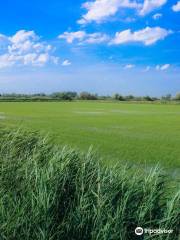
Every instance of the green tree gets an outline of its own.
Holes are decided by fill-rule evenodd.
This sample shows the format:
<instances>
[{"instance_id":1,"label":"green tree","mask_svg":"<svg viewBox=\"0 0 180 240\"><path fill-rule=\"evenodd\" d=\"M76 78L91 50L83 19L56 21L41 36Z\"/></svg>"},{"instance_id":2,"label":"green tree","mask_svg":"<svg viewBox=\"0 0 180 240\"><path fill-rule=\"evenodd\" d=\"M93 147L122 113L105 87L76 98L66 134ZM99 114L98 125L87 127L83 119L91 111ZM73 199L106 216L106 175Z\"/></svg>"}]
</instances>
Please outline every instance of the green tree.
<instances>
[{"instance_id":1,"label":"green tree","mask_svg":"<svg viewBox=\"0 0 180 240\"><path fill-rule=\"evenodd\" d=\"M163 95L161 99L163 100L170 101L172 97L171 94L168 94L164 96Z\"/></svg>"},{"instance_id":2,"label":"green tree","mask_svg":"<svg viewBox=\"0 0 180 240\"><path fill-rule=\"evenodd\" d=\"M125 100L123 96L117 93L115 94L114 94L112 98L119 101L124 101Z\"/></svg>"},{"instance_id":3,"label":"green tree","mask_svg":"<svg viewBox=\"0 0 180 240\"><path fill-rule=\"evenodd\" d=\"M176 94L175 99L175 100L180 101L180 92Z\"/></svg>"}]
</instances>

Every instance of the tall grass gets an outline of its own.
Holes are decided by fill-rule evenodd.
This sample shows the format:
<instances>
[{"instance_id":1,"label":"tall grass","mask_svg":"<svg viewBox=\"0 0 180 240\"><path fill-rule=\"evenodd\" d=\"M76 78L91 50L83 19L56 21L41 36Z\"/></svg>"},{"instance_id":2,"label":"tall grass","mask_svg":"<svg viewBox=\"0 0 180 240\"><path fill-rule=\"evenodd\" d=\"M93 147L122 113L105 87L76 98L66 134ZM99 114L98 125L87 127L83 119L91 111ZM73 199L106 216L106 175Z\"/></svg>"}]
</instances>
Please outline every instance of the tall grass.
<instances>
[{"instance_id":1,"label":"tall grass","mask_svg":"<svg viewBox=\"0 0 180 240\"><path fill-rule=\"evenodd\" d=\"M0 239L3 240L58 240L116 240L153 239L174 240L178 239L179 221L179 205L180 194L177 193L173 196L169 196L166 184L166 179L157 167L151 170L148 174L144 176L137 172L132 172L126 167L120 167L112 169L107 168L101 165L96 157L91 150L85 154L73 150L66 147L62 148L51 144L47 139L35 133L29 133L27 134L22 131L12 131L8 133L1 131L0 138ZM138 225L144 228L149 228L174 229L173 234L168 234L155 236L145 235L141 237L137 237L133 232Z\"/></svg>"}]
</instances>

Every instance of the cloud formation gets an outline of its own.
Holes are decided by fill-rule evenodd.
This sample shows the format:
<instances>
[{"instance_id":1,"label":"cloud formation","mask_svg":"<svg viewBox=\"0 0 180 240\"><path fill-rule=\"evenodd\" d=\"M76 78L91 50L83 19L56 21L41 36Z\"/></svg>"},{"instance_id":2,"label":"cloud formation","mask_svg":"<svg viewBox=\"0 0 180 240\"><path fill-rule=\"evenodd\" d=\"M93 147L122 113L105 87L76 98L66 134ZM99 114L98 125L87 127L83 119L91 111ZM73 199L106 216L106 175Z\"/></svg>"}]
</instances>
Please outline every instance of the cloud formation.
<instances>
[{"instance_id":1,"label":"cloud formation","mask_svg":"<svg viewBox=\"0 0 180 240\"><path fill-rule=\"evenodd\" d=\"M120 8L125 8L138 9L140 6L140 4L135 1L125 0L96 0L92 2L89 1L83 4L82 7L87 10L87 13L83 15L81 19L77 22L80 24L85 24L93 21L97 22L101 22L107 19L107 18L116 14Z\"/></svg>"},{"instance_id":2,"label":"cloud formation","mask_svg":"<svg viewBox=\"0 0 180 240\"><path fill-rule=\"evenodd\" d=\"M87 43L91 44L95 44L107 42L109 39L109 37L105 34L97 32L95 33L87 33L84 31L79 31L75 32L65 32L57 37L60 39L64 39L68 42L66 43L72 43L76 41L81 44Z\"/></svg>"},{"instance_id":3,"label":"cloud formation","mask_svg":"<svg viewBox=\"0 0 180 240\"><path fill-rule=\"evenodd\" d=\"M115 45L127 43L138 42L142 43L147 46L155 43L158 41L163 39L169 35L172 31L164 29L164 28L157 27L151 28L152 27L147 27L143 29L138 31L133 32L129 29L119 32L116 33L115 37L111 42L110 44L117 44Z\"/></svg>"},{"instance_id":4,"label":"cloud formation","mask_svg":"<svg viewBox=\"0 0 180 240\"><path fill-rule=\"evenodd\" d=\"M139 14L143 16L146 15L151 12L158 8L162 7L165 3L166 5L167 0L145 0L143 4L142 8L139 13Z\"/></svg>"},{"instance_id":5,"label":"cloud formation","mask_svg":"<svg viewBox=\"0 0 180 240\"><path fill-rule=\"evenodd\" d=\"M68 43L72 43L76 42L79 44L86 44L84 43L91 44L107 43L110 45L116 45L128 43L138 42L142 43L147 46L155 43L160 40L162 40L170 34L173 32L171 30L167 30L163 28L159 27L155 27L151 28L152 27L147 27L143 29L138 31L133 32L129 29L119 32L117 32L113 38L109 36L106 34L98 32L94 33L86 33L85 31L71 32L65 32L57 37L60 39L64 39Z\"/></svg>"},{"instance_id":6,"label":"cloud formation","mask_svg":"<svg viewBox=\"0 0 180 240\"><path fill-rule=\"evenodd\" d=\"M165 64L163 65L158 65L156 66L156 70L161 70L162 71L167 70L170 66L170 64Z\"/></svg>"},{"instance_id":7,"label":"cloud formation","mask_svg":"<svg viewBox=\"0 0 180 240\"><path fill-rule=\"evenodd\" d=\"M70 66L71 64L72 63L68 60L64 60L62 63L62 66Z\"/></svg>"},{"instance_id":8,"label":"cloud formation","mask_svg":"<svg viewBox=\"0 0 180 240\"><path fill-rule=\"evenodd\" d=\"M173 4L172 10L175 12L179 12L180 10L180 1L178 1L174 6Z\"/></svg>"},{"instance_id":9,"label":"cloud formation","mask_svg":"<svg viewBox=\"0 0 180 240\"><path fill-rule=\"evenodd\" d=\"M36 35L34 31L30 31L20 30L14 35L9 37L1 34L0 37L0 68L10 67L15 65L32 66L43 66L47 63L51 62L55 64L57 64L59 59L51 54L53 49L52 46L41 41L40 40L40 36Z\"/></svg>"},{"instance_id":10,"label":"cloud formation","mask_svg":"<svg viewBox=\"0 0 180 240\"><path fill-rule=\"evenodd\" d=\"M141 3L137 0L95 0L93 1L89 1L85 2L82 6L86 11L87 9L87 13L83 15L81 19L77 22L80 24L85 24L90 23L94 21L98 23L105 21L110 17L116 15L119 10L123 8L130 9L134 9L138 14L139 15L144 16L157 9L163 6L167 1L168 0L146 0L142 3Z\"/></svg>"}]
</instances>

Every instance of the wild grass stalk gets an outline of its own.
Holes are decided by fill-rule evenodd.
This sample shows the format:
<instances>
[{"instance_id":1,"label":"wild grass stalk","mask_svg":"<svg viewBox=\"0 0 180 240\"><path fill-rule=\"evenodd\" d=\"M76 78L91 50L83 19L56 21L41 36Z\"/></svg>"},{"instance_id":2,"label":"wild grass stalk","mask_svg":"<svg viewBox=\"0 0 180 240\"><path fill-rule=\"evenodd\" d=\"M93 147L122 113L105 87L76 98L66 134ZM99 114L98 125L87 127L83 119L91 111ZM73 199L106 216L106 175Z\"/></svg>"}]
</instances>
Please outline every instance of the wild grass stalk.
<instances>
[{"instance_id":1,"label":"wild grass stalk","mask_svg":"<svg viewBox=\"0 0 180 240\"><path fill-rule=\"evenodd\" d=\"M177 240L179 227L179 209L180 193L170 196L167 193L166 183L167 179L161 173L160 169L157 167L153 169L147 174L143 175L138 172L133 173L125 166L121 166L111 169L104 166L98 160L96 156L91 149L85 154L73 150L66 147L62 148L51 144L49 140L36 133L26 133L21 130L16 131L4 132L0 134L0 239L5 240L13 240L17 239L32 240L113 240L154 239ZM145 228L149 228L174 229L173 233L168 235L156 236L143 235L143 238L135 236L134 230L138 226Z\"/></svg>"}]
</instances>

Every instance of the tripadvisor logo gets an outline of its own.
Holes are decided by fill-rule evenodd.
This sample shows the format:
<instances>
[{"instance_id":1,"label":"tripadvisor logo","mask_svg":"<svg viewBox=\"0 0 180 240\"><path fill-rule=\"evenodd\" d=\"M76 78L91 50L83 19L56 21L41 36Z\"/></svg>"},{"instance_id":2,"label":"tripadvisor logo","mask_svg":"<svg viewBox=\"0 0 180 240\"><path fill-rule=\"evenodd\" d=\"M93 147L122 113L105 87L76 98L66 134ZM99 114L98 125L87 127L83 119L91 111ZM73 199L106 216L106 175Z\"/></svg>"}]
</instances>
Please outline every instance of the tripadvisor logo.
<instances>
[{"instance_id":1,"label":"tripadvisor logo","mask_svg":"<svg viewBox=\"0 0 180 240\"><path fill-rule=\"evenodd\" d=\"M143 235L145 233L151 235L167 234L172 234L173 232L173 230L172 229L166 230L168 229L144 229L140 227L137 227L135 230L135 234L139 236Z\"/></svg>"},{"instance_id":2,"label":"tripadvisor logo","mask_svg":"<svg viewBox=\"0 0 180 240\"><path fill-rule=\"evenodd\" d=\"M143 228L139 227L138 226L135 230L135 234L139 236L142 235L143 235L144 231Z\"/></svg>"}]
</instances>

